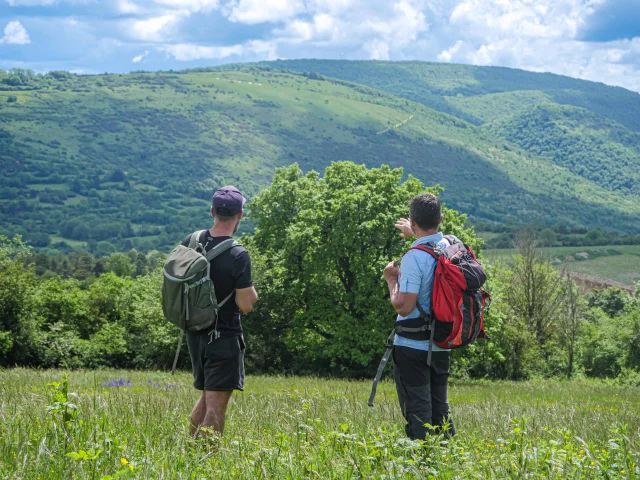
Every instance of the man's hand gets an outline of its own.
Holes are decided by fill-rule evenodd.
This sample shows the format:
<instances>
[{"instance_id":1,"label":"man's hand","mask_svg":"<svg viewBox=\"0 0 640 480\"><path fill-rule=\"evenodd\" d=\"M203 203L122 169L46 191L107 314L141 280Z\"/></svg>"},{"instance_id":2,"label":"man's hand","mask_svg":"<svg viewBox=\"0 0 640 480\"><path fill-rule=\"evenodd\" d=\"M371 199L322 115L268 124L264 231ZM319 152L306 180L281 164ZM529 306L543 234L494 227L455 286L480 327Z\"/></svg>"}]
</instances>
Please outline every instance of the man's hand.
<instances>
[{"instance_id":1,"label":"man's hand","mask_svg":"<svg viewBox=\"0 0 640 480\"><path fill-rule=\"evenodd\" d=\"M406 239L413 238L415 236L411 228L411 223L409 219L401 218L395 223L395 227L400 231L400 236Z\"/></svg>"},{"instance_id":2,"label":"man's hand","mask_svg":"<svg viewBox=\"0 0 640 480\"><path fill-rule=\"evenodd\" d=\"M400 269L394 260L385 267L383 274L385 278L385 279L390 280L397 279L400 275Z\"/></svg>"}]
</instances>

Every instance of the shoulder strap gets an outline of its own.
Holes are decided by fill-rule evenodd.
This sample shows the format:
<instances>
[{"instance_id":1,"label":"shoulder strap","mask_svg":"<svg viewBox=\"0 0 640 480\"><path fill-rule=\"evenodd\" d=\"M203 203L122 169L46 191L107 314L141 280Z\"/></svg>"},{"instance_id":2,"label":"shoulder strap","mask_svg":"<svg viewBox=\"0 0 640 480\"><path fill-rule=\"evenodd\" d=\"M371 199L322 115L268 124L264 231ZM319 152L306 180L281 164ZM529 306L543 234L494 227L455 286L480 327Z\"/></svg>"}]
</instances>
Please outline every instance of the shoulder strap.
<instances>
[{"instance_id":1,"label":"shoulder strap","mask_svg":"<svg viewBox=\"0 0 640 480\"><path fill-rule=\"evenodd\" d=\"M430 246L421 244L414 247L411 247L405 254L409 251L412 250L419 250L428 253L437 261L440 255Z\"/></svg>"},{"instance_id":2,"label":"shoulder strap","mask_svg":"<svg viewBox=\"0 0 640 480\"><path fill-rule=\"evenodd\" d=\"M215 258L226 251L236 246L241 246L241 244L233 239L227 239L216 246L207 252L206 255L207 260L211 262Z\"/></svg>"},{"instance_id":3,"label":"shoulder strap","mask_svg":"<svg viewBox=\"0 0 640 480\"><path fill-rule=\"evenodd\" d=\"M189 242L189 248L194 249L196 248L200 235L206 230L201 230L194 232L191 236Z\"/></svg>"}]
</instances>

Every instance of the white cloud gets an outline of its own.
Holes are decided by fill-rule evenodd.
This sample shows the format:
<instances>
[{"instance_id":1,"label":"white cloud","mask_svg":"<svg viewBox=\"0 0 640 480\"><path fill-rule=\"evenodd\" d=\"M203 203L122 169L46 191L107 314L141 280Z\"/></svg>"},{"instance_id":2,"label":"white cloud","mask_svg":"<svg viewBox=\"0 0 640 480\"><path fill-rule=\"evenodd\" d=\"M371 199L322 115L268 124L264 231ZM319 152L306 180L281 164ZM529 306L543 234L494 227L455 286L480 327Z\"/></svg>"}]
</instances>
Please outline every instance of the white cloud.
<instances>
[{"instance_id":1,"label":"white cloud","mask_svg":"<svg viewBox=\"0 0 640 480\"><path fill-rule=\"evenodd\" d=\"M117 0L115 7L118 12L125 15L130 14L137 14L143 11L141 7L133 2L128 0Z\"/></svg>"},{"instance_id":2,"label":"white cloud","mask_svg":"<svg viewBox=\"0 0 640 480\"><path fill-rule=\"evenodd\" d=\"M604 0L537 0L533 2L525 0L463 0L454 7L450 15L448 28L453 28L462 39L450 48L442 51L436 58L441 61L465 63L480 65L498 65L537 71L545 71L622 86L635 90L640 90L640 64L626 60L628 53L637 49L640 53L640 40L599 43L581 41L578 36L580 30L594 13L595 7Z\"/></svg>"},{"instance_id":3,"label":"white cloud","mask_svg":"<svg viewBox=\"0 0 640 480\"><path fill-rule=\"evenodd\" d=\"M144 20L132 20L127 22L127 28L129 35L137 39L145 41L157 42L165 40L169 37L173 29L182 17L182 14L169 14L161 16L149 18Z\"/></svg>"},{"instance_id":4,"label":"white cloud","mask_svg":"<svg viewBox=\"0 0 640 480\"><path fill-rule=\"evenodd\" d=\"M11 21L4 27L4 36L0 40L0 44L9 44L22 45L31 43L28 33L20 21Z\"/></svg>"},{"instance_id":5,"label":"white cloud","mask_svg":"<svg viewBox=\"0 0 640 480\"><path fill-rule=\"evenodd\" d=\"M179 61L212 60L217 60L235 56L255 56L272 60L277 59L275 47L271 42L258 40L252 40L243 44L239 44L226 46L207 46L187 43L170 45L157 48L167 55Z\"/></svg>"},{"instance_id":6,"label":"white cloud","mask_svg":"<svg viewBox=\"0 0 640 480\"><path fill-rule=\"evenodd\" d=\"M191 61L203 59L221 59L236 55L242 55L244 51L243 45L221 46L206 46L191 44L176 44L166 46L161 48L166 54L179 61Z\"/></svg>"},{"instance_id":7,"label":"white cloud","mask_svg":"<svg viewBox=\"0 0 640 480\"><path fill-rule=\"evenodd\" d=\"M456 27L468 37L487 38L494 38L506 35L510 36L540 38L574 38L579 28L584 25L587 19L594 11L593 6L604 0L538 0L534 2L529 0L462 0L453 10L449 19L451 25Z\"/></svg>"},{"instance_id":8,"label":"white cloud","mask_svg":"<svg viewBox=\"0 0 640 480\"><path fill-rule=\"evenodd\" d=\"M219 4L218 0L154 0L156 4L157 4L182 10L187 10L190 12L209 12L218 8Z\"/></svg>"},{"instance_id":9,"label":"white cloud","mask_svg":"<svg viewBox=\"0 0 640 480\"><path fill-rule=\"evenodd\" d=\"M305 4L300 0L233 0L227 7L229 19L233 22L249 24L254 24L283 21L291 18L300 13L305 12Z\"/></svg>"},{"instance_id":10,"label":"white cloud","mask_svg":"<svg viewBox=\"0 0 640 480\"><path fill-rule=\"evenodd\" d=\"M369 52L369 58L375 60L389 60L389 47L387 43L379 39L374 39L369 42L365 45L365 49Z\"/></svg>"},{"instance_id":11,"label":"white cloud","mask_svg":"<svg viewBox=\"0 0 640 480\"><path fill-rule=\"evenodd\" d=\"M301 50L307 44L313 47L357 51L359 56L374 59L386 59L393 58L404 48L416 40L428 27L425 14L421 10L422 0L403 0L392 2L368 2L364 0L328 0L324 2L312 0L307 3L307 17L290 19L283 28L274 29L272 41L277 45L285 47L294 45Z\"/></svg>"},{"instance_id":12,"label":"white cloud","mask_svg":"<svg viewBox=\"0 0 640 480\"><path fill-rule=\"evenodd\" d=\"M463 44L463 40L458 40L453 46L448 49L443 51L437 56L437 60L443 62L451 62L452 58L460 49Z\"/></svg>"},{"instance_id":13,"label":"white cloud","mask_svg":"<svg viewBox=\"0 0 640 480\"><path fill-rule=\"evenodd\" d=\"M138 63L142 61L143 59L149 55L149 51L148 50L143 53L134 57L132 60L132 63Z\"/></svg>"}]
</instances>

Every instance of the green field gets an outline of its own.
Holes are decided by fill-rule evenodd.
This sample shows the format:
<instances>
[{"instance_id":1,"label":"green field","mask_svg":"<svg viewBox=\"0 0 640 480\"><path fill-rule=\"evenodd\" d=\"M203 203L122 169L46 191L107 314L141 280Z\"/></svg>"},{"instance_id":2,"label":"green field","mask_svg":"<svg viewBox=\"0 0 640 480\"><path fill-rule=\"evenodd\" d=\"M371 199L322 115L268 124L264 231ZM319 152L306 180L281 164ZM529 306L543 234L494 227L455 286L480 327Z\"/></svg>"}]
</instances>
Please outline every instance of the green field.
<instances>
[{"instance_id":1,"label":"green field","mask_svg":"<svg viewBox=\"0 0 640 480\"><path fill-rule=\"evenodd\" d=\"M589 275L611 280L625 285L632 286L640 280L640 245L615 245L611 246L559 247L541 249L552 262L555 266L561 269L566 267L570 271L580 274ZM494 250L485 250L484 255L489 261L507 261L516 251L512 249L496 249ZM579 255L584 253L588 255Z\"/></svg>"},{"instance_id":2,"label":"green field","mask_svg":"<svg viewBox=\"0 0 640 480\"><path fill-rule=\"evenodd\" d=\"M198 394L191 387L190 375L123 371L69 372L69 394L63 394L63 371L37 371L18 369L0 371L0 479L82 479L147 478L153 479L294 478L612 478L636 479L640 477L640 390L601 383L542 381L523 383L494 382L453 383L449 397L460 434L449 443L437 437L423 444L406 440L392 383L383 383L374 409L367 406L369 382L328 380L294 377L248 377L246 392L233 396L228 414L226 434L213 453L211 440L191 440L187 430L188 414ZM122 378L124 386L108 387L109 382Z\"/></svg>"}]
</instances>

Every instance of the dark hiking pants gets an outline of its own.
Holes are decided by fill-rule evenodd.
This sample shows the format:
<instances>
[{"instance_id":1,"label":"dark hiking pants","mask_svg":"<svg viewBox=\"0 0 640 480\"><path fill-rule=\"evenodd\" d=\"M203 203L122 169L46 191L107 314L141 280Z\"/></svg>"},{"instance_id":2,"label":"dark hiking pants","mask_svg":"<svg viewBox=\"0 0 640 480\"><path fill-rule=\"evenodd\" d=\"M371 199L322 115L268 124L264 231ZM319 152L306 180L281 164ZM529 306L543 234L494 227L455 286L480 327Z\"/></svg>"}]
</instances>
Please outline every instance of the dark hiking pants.
<instances>
[{"instance_id":1,"label":"dark hiking pants","mask_svg":"<svg viewBox=\"0 0 640 480\"><path fill-rule=\"evenodd\" d=\"M428 352L407 347L397 346L393 350L394 377L398 396L402 413L407 422L405 430L408 437L415 440L426 438L427 434L437 433L447 423L449 428L444 434L452 437L456 432L453 421L450 417L450 411L448 401L448 380L450 368L450 352L444 351L432 352L431 366L426 365ZM436 428L436 432L424 425L429 424Z\"/></svg>"}]
</instances>

